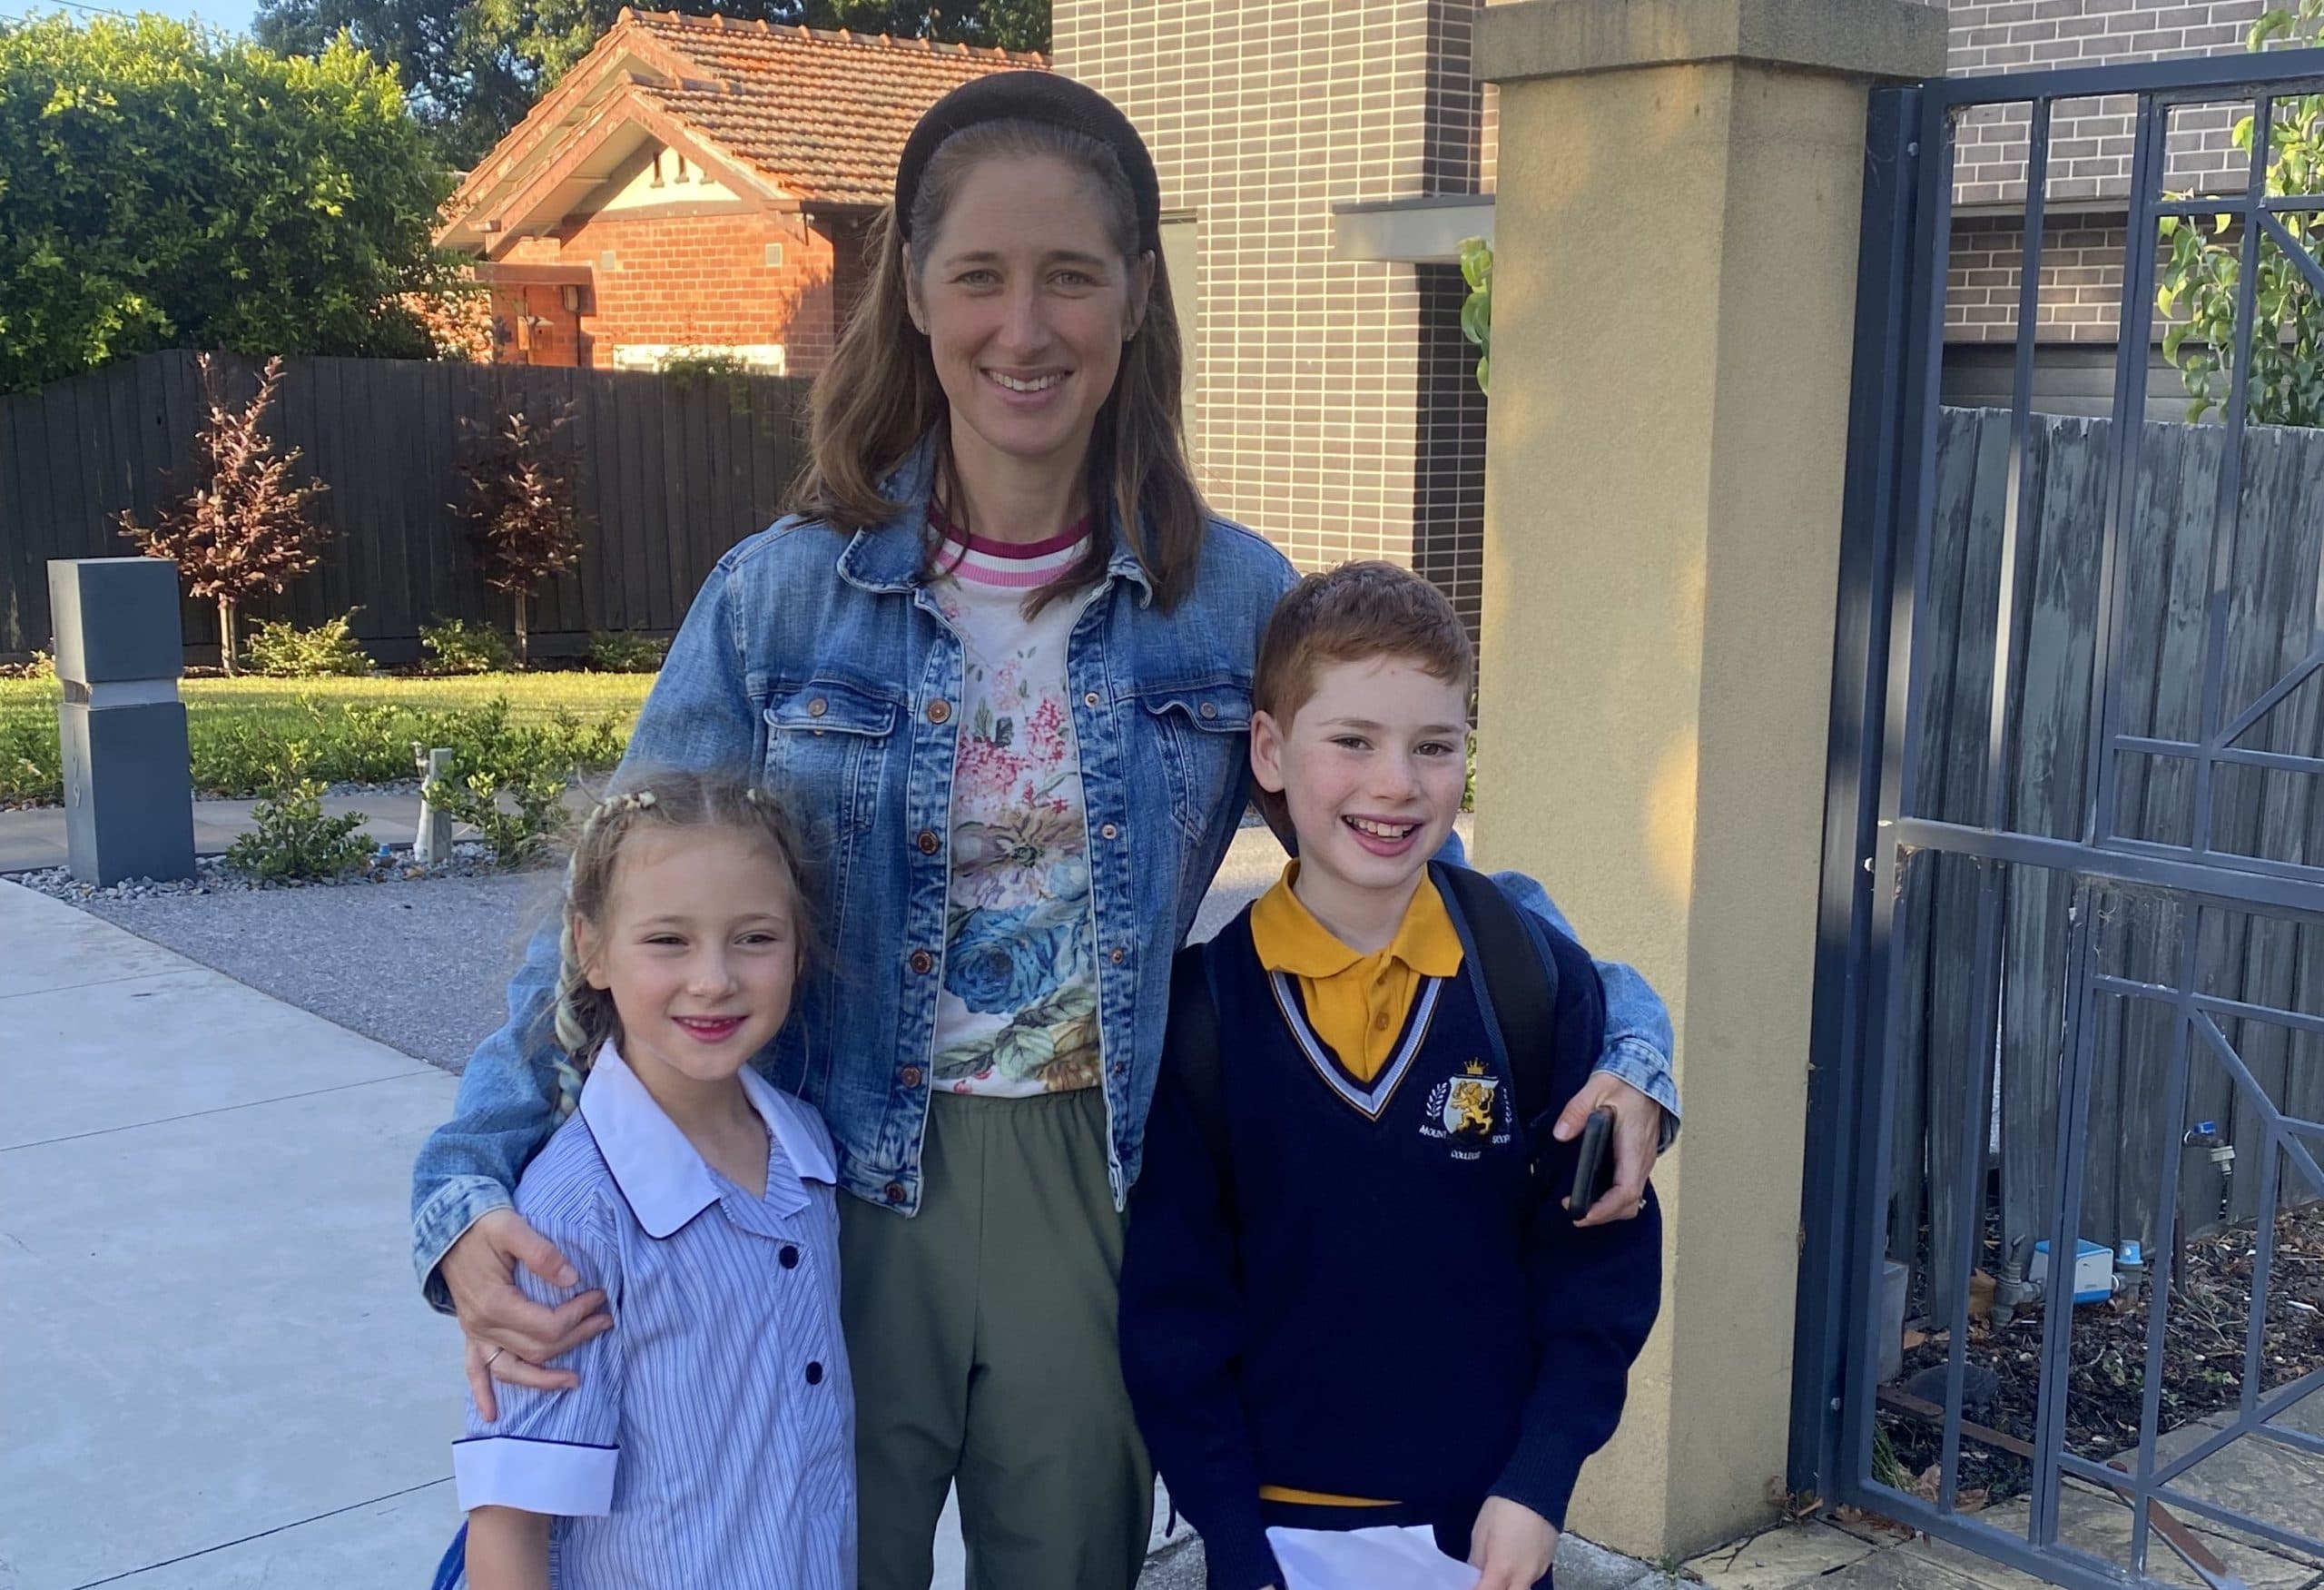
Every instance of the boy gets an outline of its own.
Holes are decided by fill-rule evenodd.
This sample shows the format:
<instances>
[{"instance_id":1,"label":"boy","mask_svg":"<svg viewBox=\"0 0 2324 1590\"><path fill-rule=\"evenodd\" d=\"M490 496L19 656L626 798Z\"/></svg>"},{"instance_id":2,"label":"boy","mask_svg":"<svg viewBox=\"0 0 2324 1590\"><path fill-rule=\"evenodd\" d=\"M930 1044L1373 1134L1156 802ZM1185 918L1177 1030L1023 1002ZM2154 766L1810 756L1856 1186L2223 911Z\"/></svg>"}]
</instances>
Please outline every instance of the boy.
<instances>
[{"instance_id":1,"label":"boy","mask_svg":"<svg viewBox=\"0 0 2324 1590\"><path fill-rule=\"evenodd\" d=\"M1578 1151L1551 1141L1554 1111L1520 1121L1521 1077L1542 1075L1540 1055L1514 1068L1488 995L1476 931L1431 863L1449 835L1463 793L1472 648L1449 602L1417 575L1375 562L1306 578L1275 609L1256 659L1250 755L1262 802L1296 833L1297 856L1274 888L1192 956L1202 957L1219 1037L1216 1069L1179 1066L1187 1002L1174 998L1172 1046L1157 1091L1123 1267L1120 1329L1125 1374L1138 1421L1176 1505L1204 1536L1213 1590L1288 1590L1266 1529L1430 1526L1441 1551L1482 1568L1481 1590L1519 1590L1544 1582L1581 1465L1616 1428L1627 1377L1659 1306L1659 1220L1650 1194L1638 1220L1581 1229L1565 1205ZM1564 1101L1587 1079L1601 1043L1602 992L1589 955L1535 915L1519 912L1521 945L1555 975L1544 1101Z\"/></svg>"}]
</instances>

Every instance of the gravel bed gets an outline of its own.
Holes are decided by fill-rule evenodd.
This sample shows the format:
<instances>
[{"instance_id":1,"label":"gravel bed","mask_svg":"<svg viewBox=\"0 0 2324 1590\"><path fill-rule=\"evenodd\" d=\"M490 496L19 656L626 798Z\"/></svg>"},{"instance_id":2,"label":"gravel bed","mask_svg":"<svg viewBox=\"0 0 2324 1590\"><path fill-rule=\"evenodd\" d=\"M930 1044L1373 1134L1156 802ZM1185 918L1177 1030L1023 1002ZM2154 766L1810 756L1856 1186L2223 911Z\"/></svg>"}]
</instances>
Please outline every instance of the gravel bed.
<instances>
[{"instance_id":1,"label":"gravel bed","mask_svg":"<svg viewBox=\"0 0 2324 1590\"><path fill-rule=\"evenodd\" d=\"M182 897L359 888L372 884L484 875L498 872L487 847L477 842L456 843L452 858L427 868L412 861L409 846L380 845L362 869L334 879L260 881L235 870L221 856L198 857L193 878L164 881L139 877L103 887L75 879L67 868L56 867L11 874L11 881L72 904L94 907L103 904Z\"/></svg>"},{"instance_id":2,"label":"gravel bed","mask_svg":"<svg viewBox=\"0 0 2324 1590\"><path fill-rule=\"evenodd\" d=\"M254 887L239 879L206 891L201 884L128 885L72 899L94 914L261 991L448 1071L458 1072L478 1042L504 1022L506 981L521 962L525 941L554 905L559 877L554 871L505 872L458 862L428 874L346 884Z\"/></svg>"}]
</instances>

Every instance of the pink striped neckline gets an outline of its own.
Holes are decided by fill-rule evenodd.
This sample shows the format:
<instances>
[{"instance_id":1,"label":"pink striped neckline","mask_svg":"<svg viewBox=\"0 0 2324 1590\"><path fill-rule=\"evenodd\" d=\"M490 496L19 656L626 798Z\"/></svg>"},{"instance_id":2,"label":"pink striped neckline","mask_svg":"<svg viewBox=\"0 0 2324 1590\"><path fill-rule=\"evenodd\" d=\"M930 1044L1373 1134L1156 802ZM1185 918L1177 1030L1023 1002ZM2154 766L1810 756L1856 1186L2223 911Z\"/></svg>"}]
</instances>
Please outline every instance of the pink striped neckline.
<instances>
[{"instance_id":1,"label":"pink striped neckline","mask_svg":"<svg viewBox=\"0 0 2324 1590\"><path fill-rule=\"evenodd\" d=\"M928 520L940 535L936 568L967 584L1003 589L1030 589L1049 584L1077 565L1086 550L1089 538L1088 518L1078 520L1059 535L1035 542L1013 542L992 539L957 528L931 506Z\"/></svg>"}]
</instances>

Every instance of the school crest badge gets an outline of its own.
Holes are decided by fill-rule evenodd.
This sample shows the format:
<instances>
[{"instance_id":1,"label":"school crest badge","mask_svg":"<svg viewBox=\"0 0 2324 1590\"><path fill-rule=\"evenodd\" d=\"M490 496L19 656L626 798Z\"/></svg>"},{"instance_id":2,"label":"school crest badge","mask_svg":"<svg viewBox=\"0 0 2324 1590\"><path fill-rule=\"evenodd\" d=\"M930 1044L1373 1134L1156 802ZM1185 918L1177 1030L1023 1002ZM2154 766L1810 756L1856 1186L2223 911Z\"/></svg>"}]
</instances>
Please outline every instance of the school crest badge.
<instances>
[{"instance_id":1,"label":"school crest badge","mask_svg":"<svg viewBox=\"0 0 2324 1590\"><path fill-rule=\"evenodd\" d=\"M1461 1073L1438 1085L1430 1097L1430 1111L1448 1137L1466 1141L1477 1141L1491 1138L1494 1131L1499 1081L1480 1060L1471 1060Z\"/></svg>"}]
</instances>

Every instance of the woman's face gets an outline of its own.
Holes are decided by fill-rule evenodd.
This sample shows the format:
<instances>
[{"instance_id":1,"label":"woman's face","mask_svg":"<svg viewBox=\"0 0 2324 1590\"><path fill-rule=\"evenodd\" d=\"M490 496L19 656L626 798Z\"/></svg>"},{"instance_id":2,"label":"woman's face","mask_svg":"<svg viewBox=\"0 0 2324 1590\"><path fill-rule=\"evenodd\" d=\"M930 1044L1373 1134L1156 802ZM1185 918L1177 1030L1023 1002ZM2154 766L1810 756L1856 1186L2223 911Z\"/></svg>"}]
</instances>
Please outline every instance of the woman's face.
<instances>
[{"instance_id":1,"label":"woman's face","mask_svg":"<svg viewBox=\"0 0 2324 1590\"><path fill-rule=\"evenodd\" d=\"M1096 417L1113 387L1125 343L1144 314L1153 271L1150 255L1133 265L1122 259L1108 238L1096 183L1072 165L1047 155L986 159L966 172L940 223L906 255L908 291L913 322L929 337L936 370L950 407L954 456L973 471L979 459L1078 471L1086 456Z\"/></svg>"}]
</instances>

